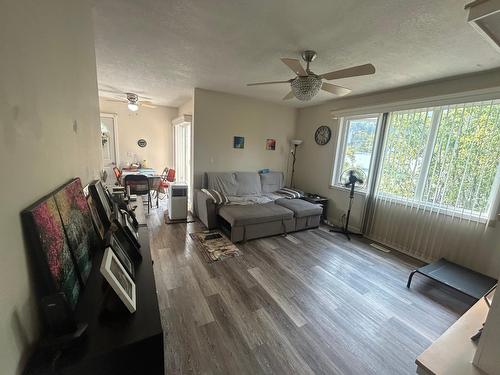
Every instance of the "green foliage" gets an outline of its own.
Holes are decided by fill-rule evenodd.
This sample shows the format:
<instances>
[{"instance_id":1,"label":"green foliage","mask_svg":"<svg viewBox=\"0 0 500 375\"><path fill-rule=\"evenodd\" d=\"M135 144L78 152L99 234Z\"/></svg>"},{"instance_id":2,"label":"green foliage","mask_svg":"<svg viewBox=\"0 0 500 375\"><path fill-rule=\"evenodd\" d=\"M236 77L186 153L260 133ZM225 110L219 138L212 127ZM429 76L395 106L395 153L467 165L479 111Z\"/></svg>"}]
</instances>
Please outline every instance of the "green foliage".
<instances>
[{"instance_id":1,"label":"green foliage","mask_svg":"<svg viewBox=\"0 0 500 375\"><path fill-rule=\"evenodd\" d=\"M399 196L405 198L411 198L415 197L418 182L430 132L433 112L431 111L420 111L418 112L396 112L391 114L388 130L383 162L383 167L380 182L379 190L385 193Z\"/></svg>"},{"instance_id":2,"label":"green foliage","mask_svg":"<svg viewBox=\"0 0 500 375\"><path fill-rule=\"evenodd\" d=\"M342 170L343 171L350 169L363 169L367 175L368 172L370 160L377 124L377 118L371 118L367 119L358 119L349 121L345 150L345 155Z\"/></svg>"},{"instance_id":3,"label":"green foliage","mask_svg":"<svg viewBox=\"0 0 500 375\"><path fill-rule=\"evenodd\" d=\"M401 197L473 211L483 212L487 211L490 194L500 159L500 104L491 104L490 102L470 105L453 106L434 111L396 112L391 115L383 160L383 167L379 188L381 192ZM437 129L433 138L431 136L432 116L439 116ZM429 162L427 175L424 163L427 150L432 151Z\"/></svg>"}]
</instances>

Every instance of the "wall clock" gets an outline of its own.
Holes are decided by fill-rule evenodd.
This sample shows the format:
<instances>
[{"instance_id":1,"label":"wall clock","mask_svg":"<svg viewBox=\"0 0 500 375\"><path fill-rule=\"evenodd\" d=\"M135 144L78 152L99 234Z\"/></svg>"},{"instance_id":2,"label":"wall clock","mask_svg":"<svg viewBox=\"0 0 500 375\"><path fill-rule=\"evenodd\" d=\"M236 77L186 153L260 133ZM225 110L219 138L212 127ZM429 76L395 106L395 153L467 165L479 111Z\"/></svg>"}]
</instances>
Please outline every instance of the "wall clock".
<instances>
[{"instance_id":1,"label":"wall clock","mask_svg":"<svg viewBox=\"0 0 500 375\"><path fill-rule=\"evenodd\" d=\"M330 141L331 137L331 129L327 126L319 126L315 133L315 140L318 145L325 145Z\"/></svg>"},{"instance_id":2,"label":"wall clock","mask_svg":"<svg viewBox=\"0 0 500 375\"><path fill-rule=\"evenodd\" d=\"M148 142L144 139L139 139L137 142L138 146L142 148L146 147L147 143Z\"/></svg>"}]
</instances>

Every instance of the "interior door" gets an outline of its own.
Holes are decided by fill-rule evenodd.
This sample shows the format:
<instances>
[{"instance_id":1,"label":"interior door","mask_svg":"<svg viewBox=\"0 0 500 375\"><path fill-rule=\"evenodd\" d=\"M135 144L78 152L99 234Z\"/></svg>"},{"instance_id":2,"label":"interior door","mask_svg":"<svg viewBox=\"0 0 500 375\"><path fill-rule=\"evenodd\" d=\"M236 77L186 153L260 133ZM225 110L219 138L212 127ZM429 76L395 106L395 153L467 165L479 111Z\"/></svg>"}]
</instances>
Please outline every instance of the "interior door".
<instances>
[{"instance_id":1,"label":"interior door","mask_svg":"<svg viewBox=\"0 0 500 375\"><path fill-rule=\"evenodd\" d=\"M176 172L176 181L186 183L188 186L188 208L191 209L192 199L192 157L191 159L192 152L191 143L192 145L191 134L191 121L184 121L180 122L174 121L174 168Z\"/></svg>"},{"instance_id":2,"label":"interior door","mask_svg":"<svg viewBox=\"0 0 500 375\"><path fill-rule=\"evenodd\" d=\"M112 186L115 184L116 180L113 169L118 163L117 158L117 145L116 138L117 140L116 127L116 117L113 115L101 114L100 120L101 132L101 145L103 164L103 169L106 173L106 180L104 181L108 186Z\"/></svg>"}]
</instances>

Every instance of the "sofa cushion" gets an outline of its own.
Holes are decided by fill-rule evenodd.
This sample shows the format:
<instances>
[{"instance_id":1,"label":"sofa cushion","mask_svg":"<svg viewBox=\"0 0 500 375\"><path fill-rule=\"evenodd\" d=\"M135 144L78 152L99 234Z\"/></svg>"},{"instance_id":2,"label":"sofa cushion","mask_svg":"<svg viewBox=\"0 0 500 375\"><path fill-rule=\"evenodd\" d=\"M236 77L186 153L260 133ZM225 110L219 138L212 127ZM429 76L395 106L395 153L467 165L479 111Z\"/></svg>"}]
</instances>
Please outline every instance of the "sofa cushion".
<instances>
[{"instance_id":1,"label":"sofa cushion","mask_svg":"<svg viewBox=\"0 0 500 375\"><path fill-rule=\"evenodd\" d=\"M283 186L283 173L281 172L270 172L266 173L260 174L262 193L271 193L276 191L282 188Z\"/></svg>"},{"instance_id":2,"label":"sofa cushion","mask_svg":"<svg viewBox=\"0 0 500 375\"><path fill-rule=\"evenodd\" d=\"M271 203L266 204L241 206L223 206L219 211L219 215L227 221L232 226L238 226L276 221L289 220L293 218L293 212L284 207Z\"/></svg>"},{"instance_id":3,"label":"sofa cushion","mask_svg":"<svg viewBox=\"0 0 500 375\"><path fill-rule=\"evenodd\" d=\"M322 209L321 205L311 203L301 199L290 199L282 198L275 201L276 205L282 206L294 212L296 218L298 218L310 216L321 215L323 209Z\"/></svg>"},{"instance_id":4,"label":"sofa cushion","mask_svg":"<svg viewBox=\"0 0 500 375\"><path fill-rule=\"evenodd\" d=\"M207 172L207 188L213 190L219 191L226 195L237 195L238 188L238 184L235 173L231 172Z\"/></svg>"},{"instance_id":5,"label":"sofa cushion","mask_svg":"<svg viewBox=\"0 0 500 375\"><path fill-rule=\"evenodd\" d=\"M236 180L238 184L238 188L236 194L229 194L232 195L236 195L240 196L249 195L258 195L262 194L260 178L259 174L256 172L235 172Z\"/></svg>"}]
</instances>

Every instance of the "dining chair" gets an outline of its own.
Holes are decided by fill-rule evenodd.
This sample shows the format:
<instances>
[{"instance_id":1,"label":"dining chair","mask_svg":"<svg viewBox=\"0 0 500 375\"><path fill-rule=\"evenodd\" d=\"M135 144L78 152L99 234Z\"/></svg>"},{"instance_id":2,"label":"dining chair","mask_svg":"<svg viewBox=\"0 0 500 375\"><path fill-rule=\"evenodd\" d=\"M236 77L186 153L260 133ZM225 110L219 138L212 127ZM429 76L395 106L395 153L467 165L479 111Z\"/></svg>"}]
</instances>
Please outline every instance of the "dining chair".
<instances>
[{"instance_id":1,"label":"dining chair","mask_svg":"<svg viewBox=\"0 0 500 375\"><path fill-rule=\"evenodd\" d=\"M113 171L117 181L116 181L115 185L117 186L121 186L122 185L121 180L122 172L118 167L114 166L113 169Z\"/></svg>"},{"instance_id":2,"label":"dining chair","mask_svg":"<svg viewBox=\"0 0 500 375\"><path fill-rule=\"evenodd\" d=\"M161 175L159 183L155 192L156 203L157 209L159 205L159 199L162 199L167 195L170 184L175 181L175 170L171 168L165 167ZM164 194L163 198L160 198L160 194Z\"/></svg>"},{"instance_id":3,"label":"dining chair","mask_svg":"<svg viewBox=\"0 0 500 375\"><path fill-rule=\"evenodd\" d=\"M140 174L135 175L129 175L125 176L124 181L124 186L126 190L130 189L130 194L134 194L142 196L147 195L148 199L148 215L150 212L150 207L152 207L152 202L150 190L149 178L147 176Z\"/></svg>"}]
</instances>

